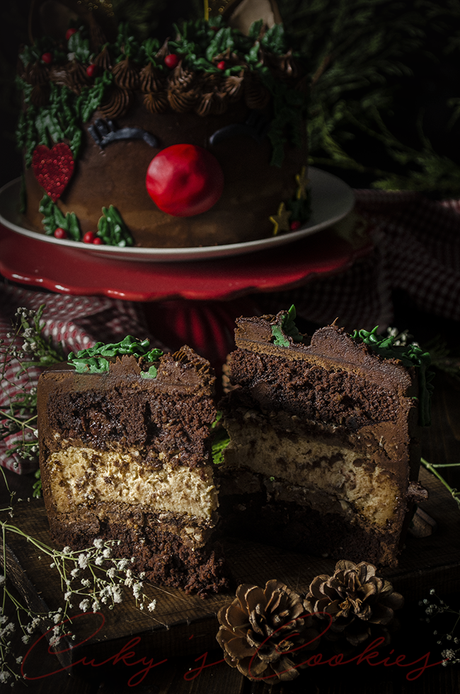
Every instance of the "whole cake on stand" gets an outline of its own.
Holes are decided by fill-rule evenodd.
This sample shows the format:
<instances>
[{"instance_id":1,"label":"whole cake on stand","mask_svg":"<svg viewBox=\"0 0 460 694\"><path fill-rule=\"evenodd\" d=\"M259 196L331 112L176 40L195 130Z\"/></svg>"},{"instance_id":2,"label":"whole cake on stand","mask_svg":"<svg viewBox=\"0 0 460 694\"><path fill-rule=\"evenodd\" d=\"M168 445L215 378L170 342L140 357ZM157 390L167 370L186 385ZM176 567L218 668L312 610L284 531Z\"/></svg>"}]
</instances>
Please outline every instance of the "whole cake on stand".
<instances>
[{"instance_id":1,"label":"whole cake on stand","mask_svg":"<svg viewBox=\"0 0 460 694\"><path fill-rule=\"evenodd\" d=\"M308 219L310 213L307 169L305 121L309 78L303 59L293 51L281 24L255 21L246 35L219 16L185 22L175 28L173 37L138 37L126 23L117 23L103 12L104 4L87 11L85 3L68 2L68 25L55 24L52 37L46 33L50 26L38 3L31 23L36 32L33 44L20 51L19 74L24 104L18 132L25 163L24 226L64 239L101 244L163 248L209 246L246 242L299 229Z\"/></svg>"}]
</instances>

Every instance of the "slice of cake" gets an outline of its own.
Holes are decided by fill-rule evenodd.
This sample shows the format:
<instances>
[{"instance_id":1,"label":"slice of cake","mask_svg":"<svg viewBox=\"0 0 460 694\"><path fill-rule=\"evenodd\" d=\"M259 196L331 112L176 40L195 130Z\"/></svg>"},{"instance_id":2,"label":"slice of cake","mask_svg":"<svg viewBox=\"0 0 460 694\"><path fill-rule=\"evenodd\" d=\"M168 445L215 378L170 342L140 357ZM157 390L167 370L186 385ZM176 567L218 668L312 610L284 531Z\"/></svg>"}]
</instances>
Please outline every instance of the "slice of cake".
<instances>
[{"instance_id":1,"label":"slice of cake","mask_svg":"<svg viewBox=\"0 0 460 694\"><path fill-rule=\"evenodd\" d=\"M310 339L298 332L294 324L295 311L291 310L256 318L239 318L235 332L237 348L230 360L231 382L235 386L222 402L224 422L230 438L221 467L221 507L229 528L247 533L248 528L262 542L271 542L311 553L396 566L404 529L414 502L427 494L417 483L420 456L415 438L419 392L415 368L403 365L425 360L419 347L398 358L383 358L357 336L356 340L334 325L319 329ZM369 343L386 351L374 333L362 334Z\"/></svg>"},{"instance_id":2,"label":"slice of cake","mask_svg":"<svg viewBox=\"0 0 460 694\"><path fill-rule=\"evenodd\" d=\"M88 547L96 538L121 541L116 551L119 556L134 557L133 569L144 573L151 581L200 593L216 592L226 586L223 562L213 544L212 537L217 518L218 500L210 451L210 427L216 416L213 396L215 379L209 363L186 346L174 354L164 354L159 350L149 350L148 341L140 342L128 337L116 345L98 345L69 357L70 362L45 371L39 379L38 395L40 462L44 499L52 537L57 543L75 548Z\"/></svg>"}]
</instances>

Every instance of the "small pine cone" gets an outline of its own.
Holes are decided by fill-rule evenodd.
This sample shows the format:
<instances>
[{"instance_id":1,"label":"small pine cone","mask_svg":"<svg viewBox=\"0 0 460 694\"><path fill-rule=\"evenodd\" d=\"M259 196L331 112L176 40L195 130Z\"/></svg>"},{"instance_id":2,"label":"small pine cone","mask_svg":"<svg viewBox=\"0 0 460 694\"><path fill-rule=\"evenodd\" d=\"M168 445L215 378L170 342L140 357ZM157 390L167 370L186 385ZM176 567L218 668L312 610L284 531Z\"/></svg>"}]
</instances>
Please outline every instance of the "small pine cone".
<instances>
[{"instance_id":1,"label":"small pine cone","mask_svg":"<svg viewBox=\"0 0 460 694\"><path fill-rule=\"evenodd\" d=\"M306 651L315 649L318 644L318 632L313 626L313 617L304 617L305 610L299 595L277 580L271 580L266 583L265 588L247 584L240 585L236 592L236 598L231 604L219 609L218 618L221 625L216 639L224 652L224 659L231 667L235 667L244 675L252 680L262 680L271 685L281 681L291 680L298 676L298 668L303 666L308 657Z\"/></svg>"},{"instance_id":2,"label":"small pine cone","mask_svg":"<svg viewBox=\"0 0 460 694\"><path fill-rule=\"evenodd\" d=\"M348 650L350 645L354 647L363 643L371 637L383 635L387 644L390 639L388 629L394 622L394 610L401 608L404 602L403 597L394 591L390 582L375 575L376 569L373 565L363 562L356 564L350 561L342 560L337 562L333 576L323 575L317 576L312 582L304 601L305 612L326 614L317 614L318 619L328 620L327 614L332 618L332 622L324 637L330 640L342 642L340 650Z\"/></svg>"}]
</instances>

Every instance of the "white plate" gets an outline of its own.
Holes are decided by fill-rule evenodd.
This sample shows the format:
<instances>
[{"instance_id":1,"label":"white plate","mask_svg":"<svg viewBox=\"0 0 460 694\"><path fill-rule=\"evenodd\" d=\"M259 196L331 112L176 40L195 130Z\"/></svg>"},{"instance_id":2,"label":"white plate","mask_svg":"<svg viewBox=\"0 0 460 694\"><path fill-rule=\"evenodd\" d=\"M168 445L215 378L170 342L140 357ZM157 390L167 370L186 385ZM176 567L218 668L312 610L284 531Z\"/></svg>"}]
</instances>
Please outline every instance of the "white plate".
<instances>
[{"instance_id":1,"label":"white plate","mask_svg":"<svg viewBox=\"0 0 460 694\"><path fill-rule=\"evenodd\" d=\"M311 183L311 200L312 212L309 222L301 229L281 235L243 243L205 247L183 248L122 248L110 246L100 246L59 239L32 231L21 226L22 220L19 210L21 179L15 179L0 189L0 223L12 230L23 235L49 243L67 247L99 256L115 259L155 262L170 262L200 260L208 258L218 258L245 254L291 243L332 225L344 217L354 206L354 196L351 188L339 178L327 172L310 167L308 172Z\"/></svg>"}]
</instances>

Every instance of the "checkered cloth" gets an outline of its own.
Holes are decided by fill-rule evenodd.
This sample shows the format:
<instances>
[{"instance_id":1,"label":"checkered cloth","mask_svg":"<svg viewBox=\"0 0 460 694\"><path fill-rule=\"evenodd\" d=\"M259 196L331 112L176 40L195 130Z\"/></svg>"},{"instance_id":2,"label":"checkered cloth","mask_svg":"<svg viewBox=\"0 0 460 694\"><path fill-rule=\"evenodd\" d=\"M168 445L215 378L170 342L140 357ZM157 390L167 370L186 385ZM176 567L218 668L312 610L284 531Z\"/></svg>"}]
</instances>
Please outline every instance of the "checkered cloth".
<instances>
[{"instance_id":1,"label":"checkered cloth","mask_svg":"<svg viewBox=\"0 0 460 694\"><path fill-rule=\"evenodd\" d=\"M403 289L419 308L428 313L452 320L460 320L460 200L441 202L432 201L414 192L379 192L368 190L355 190L356 201L355 212L368 221L373 242L373 252L357 261L347 272L333 277L321 277L293 291L280 292L272 296L262 297L263 310L274 313L292 303L296 306L297 314L314 323L327 324L337 319L349 331L359 328L371 329L377 325L384 329L393 323L392 290Z\"/></svg>"},{"instance_id":2,"label":"checkered cloth","mask_svg":"<svg viewBox=\"0 0 460 694\"><path fill-rule=\"evenodd\" d=\"M293 290L254 295L234 301L202 302L179 300L143 305L100 297L79 297L47 293L0 284L0 340L10 331L10 322L18 306L36 310L42 304L46 304L44 334L62 342L65 352L76 351L92 345L97 341L120 341L127 333L141 338L150 337L153 346L163 349L176 349L183 344L189 344L218 367L233 347L233 329L235 316L274 313L295 304L299 316L320 326L336 320L348 330L359 328L371 329L378 324L382 330L393 323L392 290L403 289L423 311L445 318L460 321L460 201L436 202L410 192L355 191L356 202L353 224L362 219L373 240L373 250L342 274L313 278L302 287ZM38 370L16 377L18 366L17 362L3 376L0 393L0 411L8 407L17 386L34 387L38 376ZM20 435L12 434L0 441L0 464L22 473L30 471L36 467L36 459L22 460L10 452ZM344 220L344 235L352 240L347 224ZM145 319L145 310L150 316L149 325ZM154 338L149 328L153 324Z\"/></svg>"},{"instance_id":3,"label":"checkered cloth","mask_svg":"<svg viewBox=\"0 0 460 694\"><path fill-rule=\"evenodd\" d=\"M51 337L56 346L60 341L65 354L90 347L97 341L110 342L118 342L129 333L137 337L150 337L141 305L102 297L80 297L46 293L0 284L0 340L5 341L0 344L0 353L12 342L7 336L13 332L11 328L17 309L21 307L36 311L43 303L47 306L40 322L44 323L43 336ZM9 412L9 404L24 392L28 392L36 386L40 371L34 367L21 374L18 360L12 360L2 376L0 395L0 412ZM13 448L22 441L22 433L17 432L0 439L0 465L20 473L27 473L37 468L37 458L22 459ZM34 437L35 422L26 435L27 441L32 441ZM151 346L167 349L157 340L151 339ZM0 414L0 421L7 426L10 420ZM16 341L15 345L20 349L23 341Z\"/></svg>"}]
</instances>

